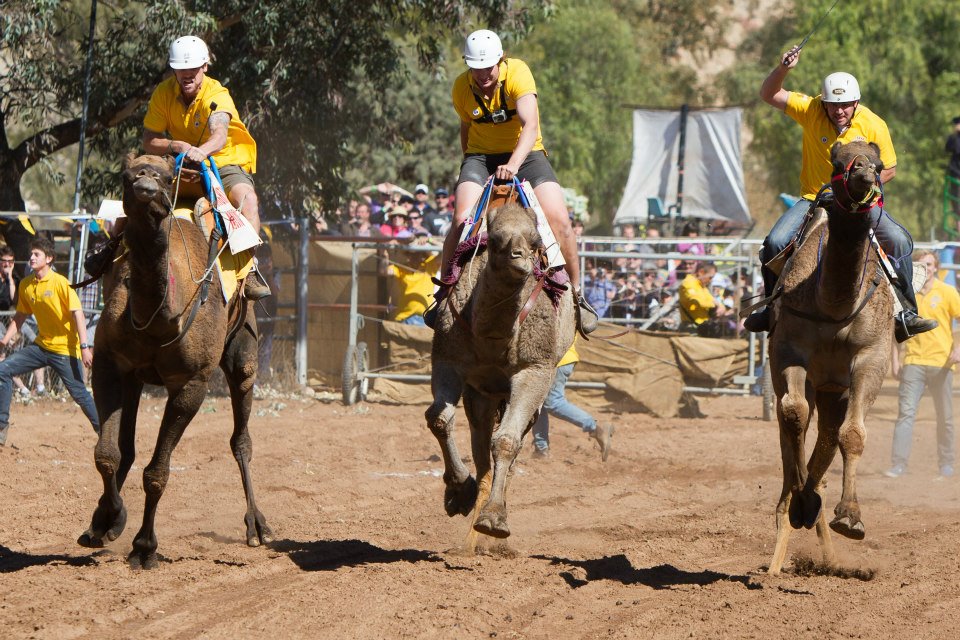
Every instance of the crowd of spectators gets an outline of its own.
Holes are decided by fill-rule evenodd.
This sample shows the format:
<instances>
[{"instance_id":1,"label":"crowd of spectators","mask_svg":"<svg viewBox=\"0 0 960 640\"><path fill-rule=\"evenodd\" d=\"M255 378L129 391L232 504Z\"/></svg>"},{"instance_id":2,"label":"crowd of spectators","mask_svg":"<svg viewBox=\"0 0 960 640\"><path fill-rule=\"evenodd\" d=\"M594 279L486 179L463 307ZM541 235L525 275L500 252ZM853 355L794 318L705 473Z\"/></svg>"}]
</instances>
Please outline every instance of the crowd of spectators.
<instances>
[{"instance_id":1,"label":"crowd of spectators","mask_svg":"<svg viewBox=\"0 0 960 640\"><path fill-rule=\"evenodd\" d=\"M742 269L739 273L732 263L721 263L707 276L697 267L714 263L709 257L712 245L702 242L697 221L687 222L679 234L680 240L664 241L659 228L624 224L614 229L615 242L584 238L584 225L578 218L571 223L583 251L608 254L603 257L587 257L584 273L583 293L602 319L653 329L685 331L702 335L731 335L736 331L735 308L739 299L751 296L753 287ZM359 189L358 198L347 202L335 221L318 221L315 233L350 237L411 238L444 237L449 229L453 213L453 199L445 187L430 188L427 184L417 184L412 193L396 185L386 182ZM704 294L712 298L714 305L705 304ZM704 284L699 288L688 277ZM696 292L698 300L690 298L690 292Z\"/></svg>"}]
</instances>

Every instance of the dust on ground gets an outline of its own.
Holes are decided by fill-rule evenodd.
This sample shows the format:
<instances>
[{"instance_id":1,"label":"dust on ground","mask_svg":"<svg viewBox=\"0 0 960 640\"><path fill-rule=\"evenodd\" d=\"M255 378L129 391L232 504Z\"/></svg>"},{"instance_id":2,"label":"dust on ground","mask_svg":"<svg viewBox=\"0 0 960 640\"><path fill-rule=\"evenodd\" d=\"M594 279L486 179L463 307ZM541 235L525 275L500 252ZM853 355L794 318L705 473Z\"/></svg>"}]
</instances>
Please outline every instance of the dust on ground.
<instances>
[{"instance_id":1,"label":"dust on ground","mask_svg":"<svg viewBox=\"0 0 960 640\"><path fill-rule=\"evenodd\" d=\"M422 420L425 407L364 403L350 407L318 397L270 397L255 402L252 426L257 501L278 538L264 549L244 545L244 503L238 471L229 451L231 416L226 398L208 399L174 454L171 479L158 511L159 569L134 573L124 561L143 513L141 474L155 441L163 401L145 397L140 409L137 462L123 491L130 515L125 533L102 551L80 548L74 541L85 530L102 488L91 455L96 438L73 403L48 400L14 407L8 447L0 448L0 623L5 638L229 638L265 635L278 638L794 638L798 637L951 638L960 626L960 482L937 480L933 413L927 400L918 424L910 474L897 480L885 478L896 406L895 387L889 384L869 419L867 448L859 468L859 492L868 538L858 543L834 536L842 567L822 571L815 533L794 531L785 574L775 579L764 574L775 540L774 508L782 485L776 424L761 421L759 398L720 397L701 400L705 420L663 420L639 414L599 414L617 426L612 457L603 465L594 444L570 424L551 422L551 459L533 459L528 439L507 494L512 537L474 556L460 553L469 522L443 513L440 450ZM839 500L839 456L828 476L826 509ZM469 451L465 419L458 415L460 451Z\"/></svg>"}]
</instances>

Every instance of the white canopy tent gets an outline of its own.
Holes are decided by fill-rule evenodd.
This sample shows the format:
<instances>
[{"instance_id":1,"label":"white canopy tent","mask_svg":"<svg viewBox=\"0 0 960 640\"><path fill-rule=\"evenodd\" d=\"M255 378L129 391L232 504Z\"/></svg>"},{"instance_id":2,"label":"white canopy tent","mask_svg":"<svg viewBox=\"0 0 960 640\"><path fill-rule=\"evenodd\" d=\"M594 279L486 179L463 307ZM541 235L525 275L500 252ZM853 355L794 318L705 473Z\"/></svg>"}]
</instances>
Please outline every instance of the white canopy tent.
<instances>
[{"instance_id":1,"label":"white canopy tent","mask_svg":"<svg viewBox=\"0 0 960 640\"><path fill-rule=\"evenodd\" d=\"M740 137L742 109L738 107L687 111L684 144L681 216L728 221L749 226L751 219L745 196ZM678 203L679 164L682 111L637 109L633 113L634 144L631 169L621 202L614 219L614 225L648 222L649 198L658 198L664 210Z\"/></svg>"}]
</instances>

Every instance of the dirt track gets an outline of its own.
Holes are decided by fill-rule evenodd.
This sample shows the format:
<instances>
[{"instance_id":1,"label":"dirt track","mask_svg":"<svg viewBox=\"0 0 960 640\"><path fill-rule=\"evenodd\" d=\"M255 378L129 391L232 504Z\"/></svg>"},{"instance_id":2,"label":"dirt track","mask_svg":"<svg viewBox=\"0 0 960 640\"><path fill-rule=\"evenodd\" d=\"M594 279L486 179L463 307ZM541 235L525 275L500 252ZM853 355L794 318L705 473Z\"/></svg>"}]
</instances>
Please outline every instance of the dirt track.
<instances>
[{"instance_id":1,"label":"dirt track","mask_svg":"<svg viewBox=\"0 0 960 640\"><path fill-rule=\"evenodd\" d=\"M105 550L93 553L73 542L87 525L102 486L91 459L95 437L72 404L49 401L14 406L9 446L0 449L0 623L3 638L234 638L267 633L272 638L638 638L955 637L960 624L960 481L937 481L931 409L919 423L911 473L900 481L885 479L896 399L886 394L873 412L858 486L868 537L860 543L835 538L844 567L861 577L841 577L789 572L774 580L764 573L774 541L773 511L781 483L776 425L760 421L758 398L717 398L701 402L708 419L659 421L643 415L599 416L617 424L614 453L604 466L589 441L570 425L552 422L552 459L533 460L527 443L509 494L511 539L481 556L466 557L455 550L467 534L467 520L444 515L437 443L423 426L423 408L367 404L350 407L301 398L257 401L253 422L257 499L278 537L269 548L249 549L243 543L243 500L237 468L229 453L230 413L225 399L209 400L181 442L158 517L161 566L152 572L132 572L124 561L144 508L140 475L155 438L161 402L146 398L141 407L138 462L123 493L131 516L123 536ZM791 540L790 559L819 558L814 532L800 530ZM827 509L839 499L838 461L829 476ZM461 414L462 451L469 451Z\"/></svg>"}]
</instances>

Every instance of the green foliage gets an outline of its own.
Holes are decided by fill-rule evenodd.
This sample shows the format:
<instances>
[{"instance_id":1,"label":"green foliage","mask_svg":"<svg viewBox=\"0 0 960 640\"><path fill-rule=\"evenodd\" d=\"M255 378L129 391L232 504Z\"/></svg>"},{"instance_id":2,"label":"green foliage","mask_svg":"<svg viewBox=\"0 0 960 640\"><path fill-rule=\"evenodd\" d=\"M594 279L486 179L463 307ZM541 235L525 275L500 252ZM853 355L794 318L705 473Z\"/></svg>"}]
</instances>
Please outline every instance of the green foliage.
<instances>
[{"instance_id":1,"label":"green foliage","mask_svg":"<svg viewBox=\"0 0 960 640\"><path fill-rule=\"evenodd\" d=\"M960 24L955 2L948 0L877 0L870 3L840 2L804 49L798 67L789 74L783 87L817 96L823 76L840 69L854 74L860 83L864 104L887 121L898 157L897 175L886 190L888 209L915 234L926 236L928 229L938 226L943 177L946 158L942 145L950 129L950 118L960 114L956 101L960 80L955 61L960 59L960 42L956 37ZM797 3L779 19L770 22L738 51L739 65L722 80L730 101L755 101L761 83L784 51L800 40L832 4L832 0L807 0ZM761 103L747 115L754 135L751 151L775 188L784 191L797 193L800 164L800 132L797 124L778 111Z\"/></svg>"},{"instance_id":2,"label":"green foliage","mask_svg":"<svg viewBox=\"0 0 960 640\"><path fill-rule=\"evenodd\" d=\"M473 24L485 24L508 32L525 30L532 19L543 13L545 2L538 0L460 2L447 0L383 0L359 2L352 0L286 0L262 3L237 0L150 1L120 1L100 4L90 111L93 150L110 164L90 173L84 185L91 196L116 187L115 171L124 150L138 147L145 100L166 71L166 49L177 35L195 34L205 38L215 57L209 73L230 89L242 116L258 142L261 159L257 184L268 216L300 214L305 198L319 198L325 208L332 208L346 192L344 175L353 158L348 155L349 144L377 143L390 148L401 138L398 121L388 119L381 107L382 95L398 87L404 76L403 49L395 33L417 34L416 48L422 63L438 64L447 38ZM26 169L77 140L89 2L16 1L3 4L0 64L0 208L22 208L18 184ZM24 137L14 141L10 129L16 125Z\"/></svg>"}]
</instances>

